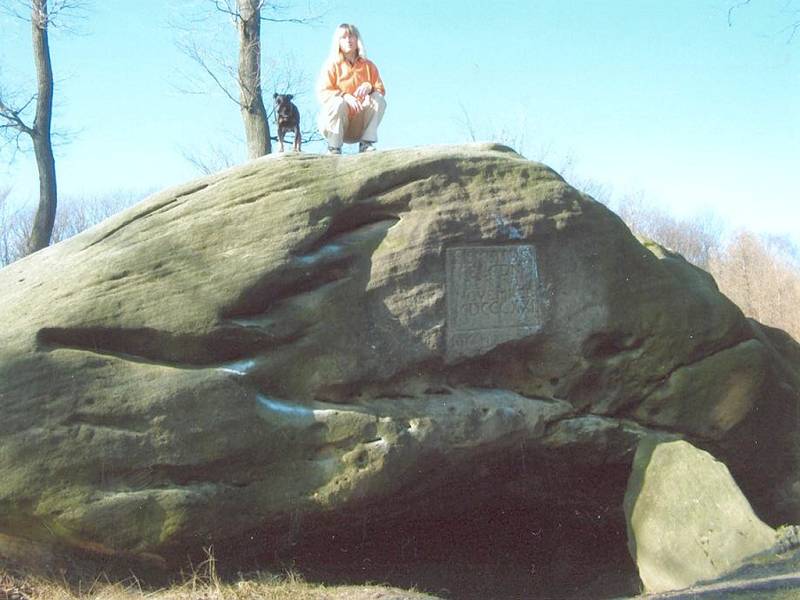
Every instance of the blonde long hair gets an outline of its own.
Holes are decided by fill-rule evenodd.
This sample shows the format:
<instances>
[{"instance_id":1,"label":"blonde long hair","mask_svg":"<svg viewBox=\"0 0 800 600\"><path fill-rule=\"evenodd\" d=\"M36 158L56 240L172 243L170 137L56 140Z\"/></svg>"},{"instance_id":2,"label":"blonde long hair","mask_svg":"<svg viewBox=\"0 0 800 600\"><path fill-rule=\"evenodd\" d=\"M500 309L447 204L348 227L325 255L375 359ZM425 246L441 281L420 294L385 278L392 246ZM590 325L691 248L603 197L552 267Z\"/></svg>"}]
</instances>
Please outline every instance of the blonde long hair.
<instances>
[{"instance_id":1,"label":"blonde long hair","mask_svg":"<svg viewBox=\"0 0 800 600\"><path fill-rule=\"evenodd\" d=\"M357 45L356 58L362 58L366 59L367 55L361 34L356 26L348 23L343 23L337 27L334 33L332 41L331 50L329 55L328 62L338 62L342 60L343 56L341 52L339 41L342 37L342 33L350 33L356 36L357 40Z\"/></svg>"}]
</instances>

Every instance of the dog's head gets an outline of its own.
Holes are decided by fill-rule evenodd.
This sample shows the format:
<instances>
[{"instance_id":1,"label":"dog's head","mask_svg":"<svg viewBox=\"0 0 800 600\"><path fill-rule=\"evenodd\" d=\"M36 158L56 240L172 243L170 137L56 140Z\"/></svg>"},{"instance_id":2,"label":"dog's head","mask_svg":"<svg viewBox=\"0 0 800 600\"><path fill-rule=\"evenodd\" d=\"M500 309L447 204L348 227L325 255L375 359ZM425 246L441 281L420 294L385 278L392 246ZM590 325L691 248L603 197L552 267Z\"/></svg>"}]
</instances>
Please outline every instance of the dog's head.
<instances>
[{"instance_id":1,"label":"dog's head","mask_svg":"<svg viewBox=\"0 0 800 600\"><path fill-rule=\"evenodd\" d=\"M293 95L289 94L279 94L275 93L273 97L274 99L276 117L279 124L284 123L289 123L293 122L294 116L294 106L292 103Z\"/></svg>"}]
</instances>

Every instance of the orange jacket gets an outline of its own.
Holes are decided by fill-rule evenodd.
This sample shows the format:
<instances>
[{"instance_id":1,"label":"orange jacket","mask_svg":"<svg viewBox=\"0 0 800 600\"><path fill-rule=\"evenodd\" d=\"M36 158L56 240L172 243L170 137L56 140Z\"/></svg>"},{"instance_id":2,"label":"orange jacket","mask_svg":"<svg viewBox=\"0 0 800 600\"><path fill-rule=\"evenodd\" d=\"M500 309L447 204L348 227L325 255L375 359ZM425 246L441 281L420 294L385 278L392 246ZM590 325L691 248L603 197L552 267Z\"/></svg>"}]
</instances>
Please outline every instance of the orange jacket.
<instances>
[{"instance_id":1,"label":"orange jacket","mask_svg":"<svg viewBox=\"0 0 800 600\"><path fill-rule=\"evenodd\" d=\"M317 91L319 102L324 103L333 96L342 96L346 94L353 94L361 83L369 82L374 90L385 96L385 87L381 79L377 68L374 63L360 56L352 66L344 59L334 63L329 63L323 68L318 85Z\"/></svg>"}]
</instances>

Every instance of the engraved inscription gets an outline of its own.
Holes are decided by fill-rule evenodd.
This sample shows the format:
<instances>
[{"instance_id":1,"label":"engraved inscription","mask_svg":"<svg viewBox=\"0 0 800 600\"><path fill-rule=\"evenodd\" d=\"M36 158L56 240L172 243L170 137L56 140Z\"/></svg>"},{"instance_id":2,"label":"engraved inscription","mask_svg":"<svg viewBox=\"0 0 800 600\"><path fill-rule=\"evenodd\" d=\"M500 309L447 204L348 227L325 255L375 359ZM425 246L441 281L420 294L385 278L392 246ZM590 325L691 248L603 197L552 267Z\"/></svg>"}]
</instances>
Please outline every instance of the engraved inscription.
<instances>
[{"instance_id":1,"label":"engraved inscription","mask_svg":"<svg viewBox=\"0 0 800 600\"><path fill-rule=\"evenodd\" d=\"M505 246L453 247L446 250L447 351L449 358L483 352L501 343L526 336L538 330L541 325L541 308L539 300L538 274L535 250L532 245L503 245Z\"/></svg>"}]
</instances>

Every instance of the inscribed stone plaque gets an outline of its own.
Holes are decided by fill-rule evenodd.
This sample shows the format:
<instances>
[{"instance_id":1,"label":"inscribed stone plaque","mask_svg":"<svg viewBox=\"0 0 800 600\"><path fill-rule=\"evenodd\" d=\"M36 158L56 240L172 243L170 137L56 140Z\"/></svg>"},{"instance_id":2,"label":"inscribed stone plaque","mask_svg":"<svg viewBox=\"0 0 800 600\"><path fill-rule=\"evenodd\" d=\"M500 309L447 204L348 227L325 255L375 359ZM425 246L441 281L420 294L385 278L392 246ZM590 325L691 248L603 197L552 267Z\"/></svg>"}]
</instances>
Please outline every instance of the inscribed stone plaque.
<instances>
[{"instance_id":1,"label":"inscribed stone plaque","mask_svg":"<svg viewBox=\"0 0 800 600\"><path fill-rule=\"evenodd\" d=\"M502 245L453 247L446 249L447 354L449 359L482 353L502 343L530 335L541 327L542 311L539 296L538 273L535 250L532 245Z\"/></svg>"}]
</instances>

